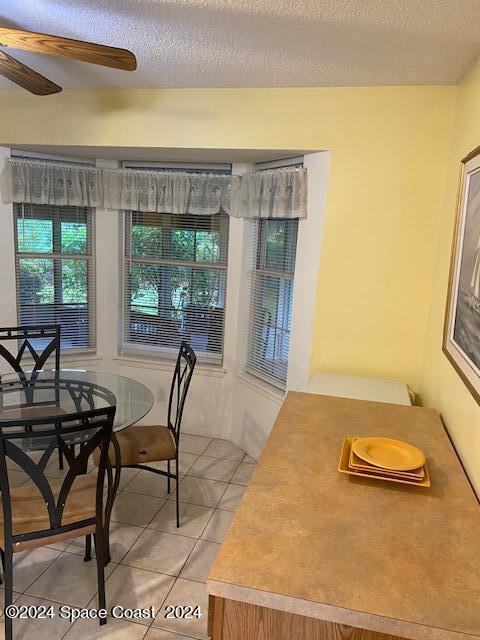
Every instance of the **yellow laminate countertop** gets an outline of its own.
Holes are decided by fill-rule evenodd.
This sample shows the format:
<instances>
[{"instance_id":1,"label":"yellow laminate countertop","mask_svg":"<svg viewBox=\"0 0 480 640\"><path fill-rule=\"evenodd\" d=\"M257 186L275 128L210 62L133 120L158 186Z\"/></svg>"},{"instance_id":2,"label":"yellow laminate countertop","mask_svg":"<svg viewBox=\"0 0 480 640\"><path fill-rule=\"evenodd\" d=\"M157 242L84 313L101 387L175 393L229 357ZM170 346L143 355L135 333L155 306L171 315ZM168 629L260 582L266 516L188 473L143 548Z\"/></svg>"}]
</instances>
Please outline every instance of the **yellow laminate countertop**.
<instances>
[{"instance_id":1,"label":"yellow laminate countertop","mask_svg":"<svg viewBox=\"0 0 480 640\"><path fill-rule=\"evenodd\" d=\"M480 638L480 508L436 411L429 409L292 392L286 397L250 483L210 573L207 586L212 595L409 638L441 639ZM430 490L340 474L337 468L344 436L381 435L405 440L425 450L432 483Z\"/></svg>"}]
</instances>

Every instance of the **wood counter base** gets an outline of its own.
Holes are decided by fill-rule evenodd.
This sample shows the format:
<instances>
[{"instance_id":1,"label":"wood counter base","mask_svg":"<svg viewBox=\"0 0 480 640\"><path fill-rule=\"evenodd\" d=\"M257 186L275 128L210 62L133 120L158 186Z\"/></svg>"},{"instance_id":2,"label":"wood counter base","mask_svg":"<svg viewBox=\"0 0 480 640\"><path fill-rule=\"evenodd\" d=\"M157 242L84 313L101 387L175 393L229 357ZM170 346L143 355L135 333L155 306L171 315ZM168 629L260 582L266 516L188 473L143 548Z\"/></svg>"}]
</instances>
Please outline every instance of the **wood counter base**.
<instances>
[{"instance_id":1,"label":"wood counter base","mask_svg":"<svg viewBox=\"0 0 480 640\"><path fill-rule=\"evenodd\" d=\"M209 625L208 632L211 640L401 640L394 636L281 611L210 595L209 600Z\"/></svg>"}]
</instances>

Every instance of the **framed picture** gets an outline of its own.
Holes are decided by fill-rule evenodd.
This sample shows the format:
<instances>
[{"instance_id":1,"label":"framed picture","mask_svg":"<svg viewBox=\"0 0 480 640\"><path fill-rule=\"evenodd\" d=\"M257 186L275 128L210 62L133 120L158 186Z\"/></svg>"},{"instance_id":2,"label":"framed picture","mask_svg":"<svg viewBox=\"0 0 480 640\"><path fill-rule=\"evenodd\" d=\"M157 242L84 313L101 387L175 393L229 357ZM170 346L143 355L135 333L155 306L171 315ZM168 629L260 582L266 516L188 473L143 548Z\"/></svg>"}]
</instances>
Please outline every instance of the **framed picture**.
<instances>
[{"instance_id":1,"label":"framed picture","mask_svg":"<svg viewBox=\"0 0 480 640\"><path fill-rule=\"evenodd\" d=\"M450 275L444 330L443 351L466 384L480 405L480 148L477 148L462 161L455 230L453 242Z\"/></svg>"}]
</instances>

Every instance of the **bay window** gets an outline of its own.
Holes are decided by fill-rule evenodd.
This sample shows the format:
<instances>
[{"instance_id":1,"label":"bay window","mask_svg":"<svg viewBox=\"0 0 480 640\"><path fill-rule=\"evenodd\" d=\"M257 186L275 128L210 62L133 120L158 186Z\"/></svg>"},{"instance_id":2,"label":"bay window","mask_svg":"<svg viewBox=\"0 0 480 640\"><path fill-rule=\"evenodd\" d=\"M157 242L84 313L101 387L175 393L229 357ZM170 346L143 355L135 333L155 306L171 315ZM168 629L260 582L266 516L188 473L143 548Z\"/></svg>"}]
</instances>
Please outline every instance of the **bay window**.
<instances>
[{"instance_id":1,"label":"bay window","mask_svg":"<svg viewBox=\"0 0 480 640\"><path fill-rule=\"evenodd\" d=\"M228 216L224 213L210 216L198 215L182 215L128 211L125 215L123 235L123 278L122 351L167 357L175 355L182 339L186 339L196 352L201 362L222 363L227 270Z\"/></svg>"},{"instance_id":2,"label":"bay window","mask_svg":"<svg viewBox=\"0 0 480 640\"><path fill-rule=\"evenodd\" d=\"M283 389L286 387L292 314L293 290L298 224L298 219L277 219L270 218L249 221L248 262L249 309L247 321L247 350L245 368L247 372Z\"/></svg>"},{"instance_id":3,"label":"bay window","mask_svg":"<svg viewBox=\"0 0 480 640\"><path fill-rule=\"evenodd\" d=\"M93 211L85 207L60 206L16 203L14 209L17 305L18 324L23 325L56 323L61 325L61 348L69 350L95 349L95 301L94 246L94 224Z\"/></svg>"}]
</instances>

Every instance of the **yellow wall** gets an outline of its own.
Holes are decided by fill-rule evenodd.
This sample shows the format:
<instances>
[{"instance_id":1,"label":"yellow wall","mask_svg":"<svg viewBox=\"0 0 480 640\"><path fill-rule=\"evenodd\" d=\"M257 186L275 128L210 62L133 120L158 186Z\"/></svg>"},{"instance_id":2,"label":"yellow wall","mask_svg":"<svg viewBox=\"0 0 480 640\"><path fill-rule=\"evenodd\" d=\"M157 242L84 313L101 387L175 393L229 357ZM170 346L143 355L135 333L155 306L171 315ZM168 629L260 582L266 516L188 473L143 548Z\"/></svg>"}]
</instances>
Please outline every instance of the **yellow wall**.
<instances>
[{"instance_id":1,"label":"yellow wall","mask_svg":"<svg viewBox=\"0 0 480 640\"><path fill-rule=\"evenodd\" d=\"M332 154L325 233L318 281L312 369L395 378L408 382L415 390L419 385L439 216L456 92L456 87L381 87L373 88L341 88L133 91L68 91L46 98L34 98L21 91L5 91L0 93L0 142L4 143L81 145L243 148L285 148L328 149Z\"/></svg>"},{"instance_id":2,"label":"yellow wall","mask_svg":"<svg viewBox=\"0 0 480 640\"><path fill-rule=\"evenodd\" d=\"M431 307L429 317L421 389L424 404L435 407L441 414L458 450L478 494L480 495L480 411L477 404L441 350L450 256L453 235L458 183L461 159L470 151L480 145L480 58L459 87L448 166L444 201L438 240L438 247L435 265Z\"/></svg>"}]
</instances>

